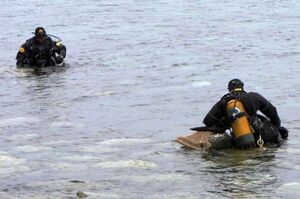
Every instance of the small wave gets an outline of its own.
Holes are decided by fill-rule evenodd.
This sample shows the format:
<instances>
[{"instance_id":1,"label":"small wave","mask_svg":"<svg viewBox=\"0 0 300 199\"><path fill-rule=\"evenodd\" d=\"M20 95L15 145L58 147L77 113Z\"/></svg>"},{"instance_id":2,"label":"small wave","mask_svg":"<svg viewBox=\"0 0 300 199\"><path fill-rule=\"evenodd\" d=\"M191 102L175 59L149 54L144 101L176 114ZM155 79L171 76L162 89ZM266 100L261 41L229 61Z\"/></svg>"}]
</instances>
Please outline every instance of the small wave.
<instances>
[{"instance_id":1,"label":"small wave","mask_svg":"<svg viewBox=\"0 0 300 199\"><path fill-rule=\"evenodd\" d=\"M300 154L300 149L294 148L287 148L287 153L291 155L295 155Z\"/></svg>"},{"instance_id":2,"label":"small wave","mask_svg":"<svg viewBox=\"0 0 300 199\"><path fill-rule=\"evenodd\" d=\"M13 173L22 172L24 172L30 170L27 166L23 165L26 163L26 159L14 157L15 156L11 156L5 153L1 153L0 156L0 175L9 175Z\"/></svg>"},{"instance_id":3,"label":"small wave","mask_svg":"<svg viewBox=\"0 0 300 199\"><path fill-rule=\"evenodd\" d=\"M79 162L94 161L98 160L98 162L100 158L96 156L84 155L70 155L68 156L64 156L60 157L60 159L65 160L67 160Z\"/></svg>"},{"instance_id":4,"label":"small wave","mask_svg":"<svg viewBox=\"0 0 300 199\"><path fill-rule=\"evenodd\" d=\"M27 68L16 68L15 71L15 75L18 77L24 77L31 76L28 74L30 74L35 71L33 70L35 69Z\"/></svg>"},{"instance_id":5,"label":"small wave","mask_svg":"<svg viewBox=\"0 0 300 199\"><path fill-rule=\"evenodd\" d=\"M38 137L40 135L34 134L27 134L21 133L23 134L14 134L6 138L9 140L24 140L22 141L34 139Z\"/></svg>"},{"instance_id":6,"label":"small wave","mask_svg":"<svg viewBox=\"0 0 300 199\"><path fill-rule=\"evenodd\" d=\"M122 176L119 178L124 178L128 180L134 181L139 183L156 182L161 182L172 181L170 182L176 181L176 182L180 181L184 181L189 180L189 177L186 176L182 174L154 174L152 175L140 175L126 176Z\"/></svg>"},{"instance_id":7,"label":"small wave","mask_svg":"<svg viewBox=\"0 0 300 199\"><path fill-rule=\"evenodd\" d=\"M14 74L14 71L9 68L0 68L0 74Z\"/></svg>"},{"instance_id":8,"label":"small wave","mask_svg":"<svg viewBox=\"0 0 300 199\"><path fill-rule=\"evenodd\" d=\"M98 145L90 146L80 146L79 149L80 151L94 153L112 153L120 151L122 149L113 148L108 146L104 146L100 144L96 144Z\"/></svg>"},{"instance_id":9,"label":"small wave","mask_svg":"<svg viewBox=\"0 0 300 199\"><path fill-rule=\"evenodd\" d=\"M75 124L70 122L62 121L60 122L53 122L52 121L51 126L56 127L62 127L69 128L74 127L81 128L85 126L82 124Z\"/></svg>"},{"instance_id":10,"label":"small wave","mask_svg":"<svg viewBox=\"0 0 300 199\"><path fill-rule=\"evenodd\" d=\"M30 124L34 123L38 123L40 120L38 118L30 117L18 117L14 118L10 118L2 119L0 122L0 127L14 126Z\"/></svg>"},{"instance_id":11,"label":"small wave","mask_svg":"<svg viewBox=\"0 0 300 199\"><path fill-rule=\"evenodd\" d=\"M101 91L97 92L91 91L93 92L88 92L81 95L73 99L76 101L88 98L96 97L105 96L111 96L116 94L115 92L111 91Z\"/></svg>"},{"instance_id":12,"label":"small wave","mask_svg":"<svg viewBox=\"0 0 300 199\"><path fill-rule=\"evenodd\" d=\"M172 67L176 67L187 66L189 64L185 63L181 63L181 64L176 63L172 65Z\"/></svg>"},{"instance_id":13,"label":"small wave","mask_svg":"<svg viewBox=\"0 0 300 199\"><path fill-rule=\"evenodd\" d=\"M211 83L207 81L194 81L192 84L193 87L202 87L211 85Z\"/></svg>"},{"instance_id":14,"label":"small wave","mask_svg":"<svg viewBox=\"0 0 300 199\"><path fill-rule=\"evenodd\" d=\"M117 139L112 139L100 142L100 144L110 145L123 144L123 145L127 144L144 143L149 143L153 140L146 138L142 139L130 138L121 138Z\"/></svg>"},{"instance_id":15,"label":"small wave","mask_svg":"<svg viewBox=\"0 0 300 199\"><path fill-rule=\"evenodd\" d=\"M61 170L74 172L72 171L80 171L85 170L87 169L87 165L83 164L66 163L48 163L47 165L52 168L56 170Z\"/></svg>"},{"instance_id":16,"label":"small wave","mask_svg":"<svg viewBox=\"0 0 300 199\"><path fill-rule=\"evenodd\" d=\"M290 182L288 183L287 183L283 185L276 190L276 193L279 193L277 194L283 197L281 198L299 198L300 196L300 183L298 182Z\"/></svg>"},{"instance_id":17,"label":"small wave","mask_svg":"<svg viewBox=\"0 0 300 199\"><path fill-rule=\"evenodd\" d=\"M149 106L151 104L134 104L129 107L140 107Z\"/></svg>"},{"instance_id":18,"label":"small wave","mask_svg":"<svg viewBox=\"0 0 300 199\"><path fill-rule=\"evenodd\" d=\"M155 163L146 161L138 160L120 160L118 161L108 161L99 163L95 165L96 167L107 168L136 168L145 169L154 168L158 167Z\"/></svg>"},{"instance_id":19,"label":"small wave","mask_svg":"<svg viewBox=\"0 0 300 199\"><path fill-rule=\"evenodd\" d=\"M18 149L23 152L29 152L29 153L33 152L37 152L50 150L52 149L51 147L41 146L26 145L24 146L19 146Z\"/></svg>"},{"instance_id":20,"label":"small wave","mask_svg":"<svg viewBox=\"0 0 300 199\"><path fill-rule=\"evenodd\" d=\"M101 91L97 92L93 91L91 92L86 94L85 96L90 97L107 96L113 95L116 94L112 91Z\"/></svg>"},{"instance_id":21,"label":"small wave","mask_svg":"<svg viewBox=\"0 0 300 199\"><path fill-rule=\"evenodd\" d=\"M185 191L177 190L171 193L155 193L151 194L151 198L164 198L175 199L186 198L191 199L208 198L220 198L220 196L216 193L208 193L210 192L203 193L200 195L197 193L192 193L188 191Z\"/></svg>"}]
</instances>

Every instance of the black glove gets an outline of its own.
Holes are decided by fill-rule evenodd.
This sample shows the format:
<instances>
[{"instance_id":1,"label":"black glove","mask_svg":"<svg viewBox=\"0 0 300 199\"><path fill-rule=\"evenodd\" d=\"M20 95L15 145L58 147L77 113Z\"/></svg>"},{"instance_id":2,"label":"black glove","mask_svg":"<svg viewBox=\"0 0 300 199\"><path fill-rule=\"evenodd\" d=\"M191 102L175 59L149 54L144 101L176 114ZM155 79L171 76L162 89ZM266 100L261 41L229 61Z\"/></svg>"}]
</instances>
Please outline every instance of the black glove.
<instances>
[{"instance_id":1,"label":"black glove","mask_svg":"<svg viewBox=\"0 0 300 199\"><path fill-rule=\"evenodd\" d=\"M61 55L57 55L55 58L57 64L61 64L62 63L64 59Z\"/></svg>"},{"instance_id":2,"label":"black glove","mask_svg":"<svg viewBox=\"0 0 300 199\"><path fill-rule=\"evenodd\" d=\"M27 65L32 65L33 63L33 61L31 59L27 58L25 58L22 62L22 64L26 65L29 64Z\"/></svg>"},{"instance_id":3,"label":"black glove","mask_svg":"<svg viewBox=\"0 0 300 199\"><path fill-rule=\"evenodd\" d=\"M25 58L24 58L23 62L22 60L23 64L29 64L29 59Z\"/></svg>"},{"instance_id":4,"label":"black glove","mask_svg":"<svg viewBox=\"0 0 300 199\"><path fill-rule=\"evenodd\" d=\"M287 139L289 131L284 127L280 127L279 130L281 135L283 139Z\"/></svg>"}]
</instances>

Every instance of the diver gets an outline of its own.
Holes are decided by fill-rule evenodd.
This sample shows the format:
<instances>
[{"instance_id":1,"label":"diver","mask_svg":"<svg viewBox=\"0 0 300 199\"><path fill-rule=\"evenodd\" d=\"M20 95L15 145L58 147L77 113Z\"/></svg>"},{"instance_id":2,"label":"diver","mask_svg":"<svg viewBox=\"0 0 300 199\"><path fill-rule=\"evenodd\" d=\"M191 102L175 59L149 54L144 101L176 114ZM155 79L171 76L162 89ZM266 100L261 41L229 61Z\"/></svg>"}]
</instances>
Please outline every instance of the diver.
<instances>
[{"instance_id":1,"label":"diver","mask_svg":"<svg viewBox=\"0 0 300 199\"><path fill-rule=\"evenodd\" d=\"M45 29L42 27L37 27L34 32L35 36L29 39L20 47L16 57L17 64L16 62L17 67L29 66L40 67L52 66L59 65L64 63L64 59L66 56L66 47L58 41L54 41L51 37L47 35Z\"/></svg>"},{"instance_id":2,"label":"diver","mask_svg":"<svg viewBox=\"0 0 300 199\"><path fill-rule=\"evenodd\" d=\"M225 95L215 104L204 118L203 122L206 126L224 130L231 129L231 133L233 140L233 144L239 148L246 149L244 148L262 147L262 145L273 145L280 146L284 139L287 139L288 135L288 130L281 126L281 122L276 109L271 103L258 93L254 92L246 92L244 89L244 83L238 79L232 79L228 84L229 93ZM258 110L266 116L263 116L257 113Z\"/></svg>"}]
</instances>

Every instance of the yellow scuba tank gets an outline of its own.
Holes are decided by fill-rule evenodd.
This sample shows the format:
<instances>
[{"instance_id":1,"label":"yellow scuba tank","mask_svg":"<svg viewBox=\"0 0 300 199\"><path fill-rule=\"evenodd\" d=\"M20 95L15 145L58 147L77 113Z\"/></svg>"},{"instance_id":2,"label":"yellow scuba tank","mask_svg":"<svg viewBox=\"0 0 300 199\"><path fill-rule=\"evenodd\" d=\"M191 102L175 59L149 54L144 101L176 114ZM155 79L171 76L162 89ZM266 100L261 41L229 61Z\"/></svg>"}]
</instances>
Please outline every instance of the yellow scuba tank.
<instances>
[{"instance_id":1,"label":"yellow scuba tank","mask_svg":"<svg viewBox=\"0 0 300 199\"><path fill-rule=\"evenodd\" d=\"M255 140L251 130L247 116L243 105L240 101L236 99L233 99L229 101L228 100L226 108L227 110L227 115L231 124L231 125L236 143L238 147L248 146L247 147L255 146Z\"/></svg>"}]
</instances>

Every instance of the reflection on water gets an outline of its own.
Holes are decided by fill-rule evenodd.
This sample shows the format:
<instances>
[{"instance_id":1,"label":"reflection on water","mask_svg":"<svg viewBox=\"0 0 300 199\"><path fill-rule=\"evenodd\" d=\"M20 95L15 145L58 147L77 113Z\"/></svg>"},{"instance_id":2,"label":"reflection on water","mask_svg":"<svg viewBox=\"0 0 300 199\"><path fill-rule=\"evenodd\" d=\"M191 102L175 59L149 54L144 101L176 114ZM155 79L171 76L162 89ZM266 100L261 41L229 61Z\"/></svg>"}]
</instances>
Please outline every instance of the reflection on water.
<instances>
[{"instance_id":1,"label":"reflection on water","mask_svg":"<svg viewBox=\"0 0 300 199\"><path fill-rule=\"evenodd\" d=\"M42 67L32 68L17 68L17 75L20 76L24 76L28 77L33 76L48 76L54 73L56 73L65 72L69 66L67 63L65 66L53 66L41 68Z\"/></svg>"},{"instance_id":2,"label":"reflection on water","mask_svg":"<svg viewBox=\"0 0 300 199\"><path fill-rule=\"evenodd\" d=\"M257 150L246 151L232 150L228 150L220 152L214 151L216 152L206 153L203 157L204 159L213 163L208 167L205 170L216 179L217 193L225 197L250 198L265 197L270 196L269 193L273 191L275 187L271 187L267 186L276 184L277 178L276 173L272 171L272 167L276 166L273 161L275 157L275 150L269 149L265 151Z\"/></svg>"}]
</instances>

